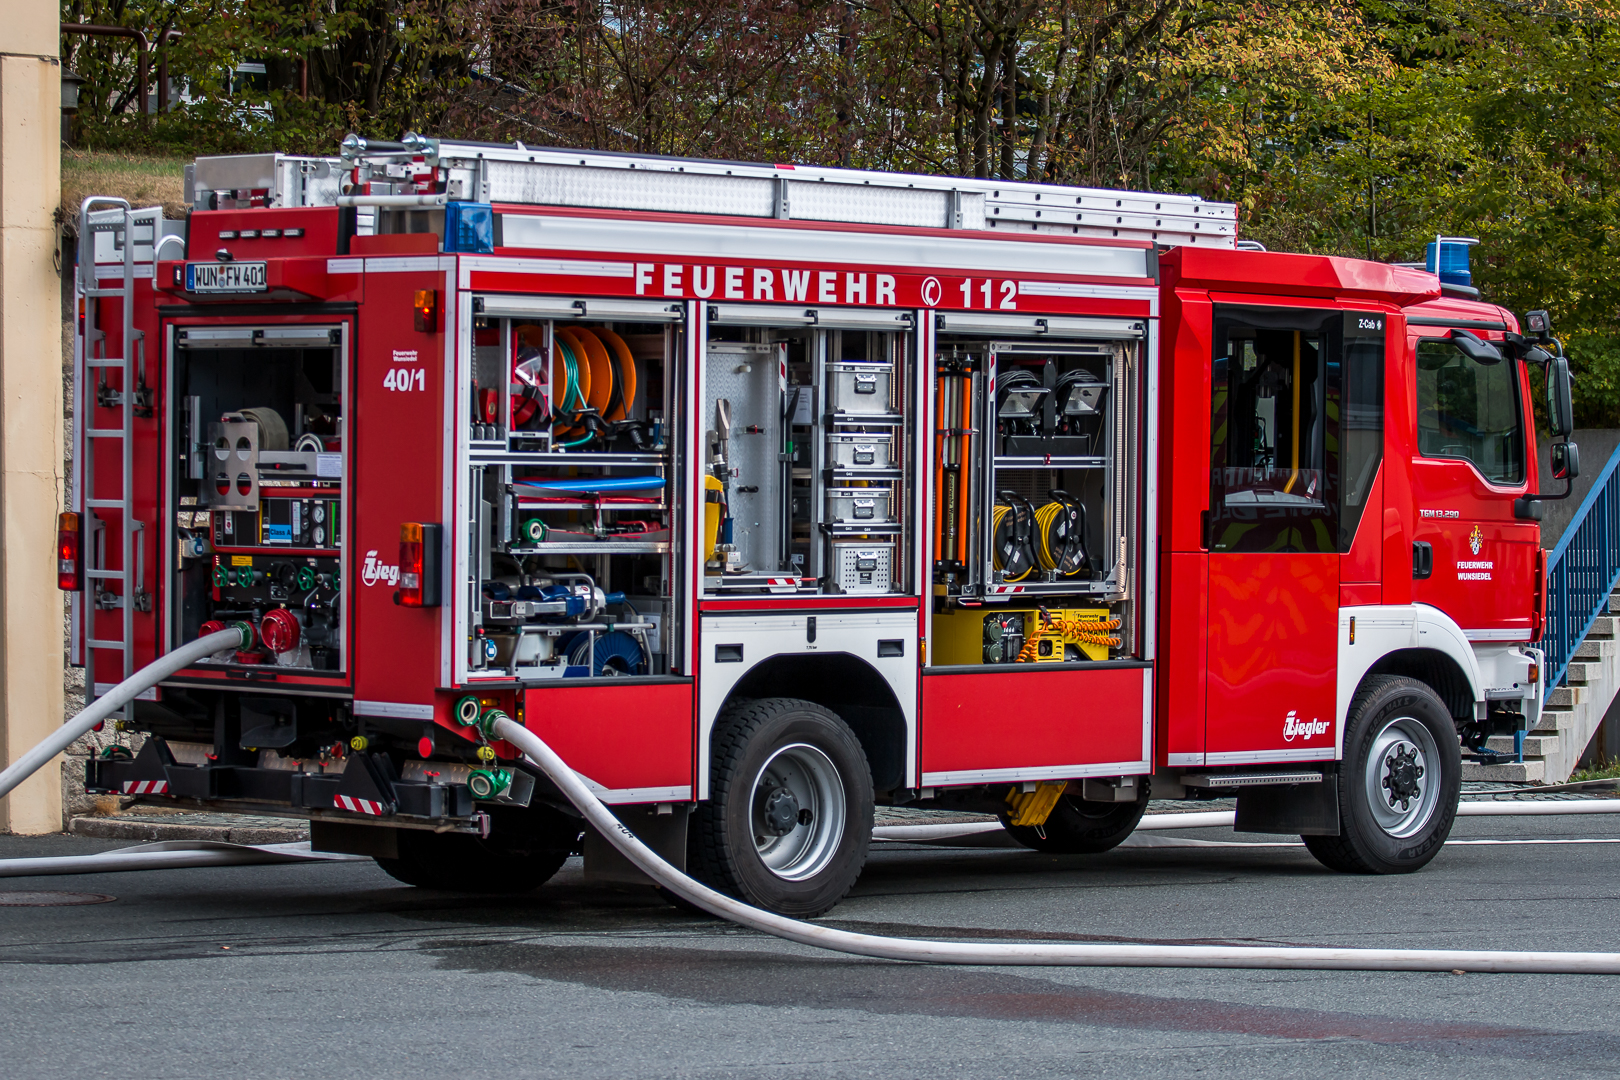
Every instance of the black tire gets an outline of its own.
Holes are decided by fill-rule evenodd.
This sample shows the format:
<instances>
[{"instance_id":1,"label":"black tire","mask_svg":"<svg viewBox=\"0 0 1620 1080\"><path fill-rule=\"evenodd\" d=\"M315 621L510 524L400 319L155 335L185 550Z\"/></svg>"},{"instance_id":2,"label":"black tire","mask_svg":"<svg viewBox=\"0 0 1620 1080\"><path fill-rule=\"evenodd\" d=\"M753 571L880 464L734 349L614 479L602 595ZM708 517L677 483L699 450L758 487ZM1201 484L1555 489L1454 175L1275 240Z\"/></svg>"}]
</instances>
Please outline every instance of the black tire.
<instances>
[{"instance_id":1,"label":"black tire","mask_svg":"<svg viewBox=\"0 0 1620 1080\"><path fill-rule=\"evenodd\" d=\"M1057 854L1096 854L1108 851L1117 846L1135 830L1147 807L1149 796L1149 782L1145 776L1138 780L1139 788L1137 801L1123 803L1104 803L1087 801L1068 793L1063 794L1043 826L1006 826L1008 832L1023 846L1046 853Z\"/></svg>"},{"instance_id":2,"label":"black tire","mask_svg":"<svg viewBox=\"0 0 1620 1080\"><path fill-rule=\"evenodd\" d=\"M1346 873L1377 874L1411 873L1425 866L1439 852L1448 837L1456 815L1461 778L1460 744L1452 716L1432 688L1412 678L1381 675L1366 678L1352 703L1346 720L1345 751L1339 778L1340 833L1336 836L1302 836L1307 849L1325 866ZM1374 789L1380 793L1382 805L1373 805Z\"/></svg>"},{"instance_id":3,"label":"black tire","mask_svg":"<svg viewBox=\"0 0 1620 1080\"><path fill-rule=\"evenodd\" d=\"M689 823L688 866L692 875L711 887L763 909L796 918L812 918L832 908L854 886L867 858L873 823L873 791L869 765L858 739L839 717L819 705L797 699L775 698L737 702L722 712L713 730L710 799L699 804Z\"/></svg>"},{"instance_id":4,"label":"black tire","mask_svg":"<svg viewBox=\"0 0 1620 1080\"><path fill-rule=\"evenodd\" d=\"M486 894L514 894L531 892L554 876L572 852L581 829L577 821L547 806L525 808L492 807L491 835L486 839L465 834L435 833L422 830L398 830L398 859L376 858L377 865L396 880L415 887L456 892Z\"/></svg>"}]
</instances>

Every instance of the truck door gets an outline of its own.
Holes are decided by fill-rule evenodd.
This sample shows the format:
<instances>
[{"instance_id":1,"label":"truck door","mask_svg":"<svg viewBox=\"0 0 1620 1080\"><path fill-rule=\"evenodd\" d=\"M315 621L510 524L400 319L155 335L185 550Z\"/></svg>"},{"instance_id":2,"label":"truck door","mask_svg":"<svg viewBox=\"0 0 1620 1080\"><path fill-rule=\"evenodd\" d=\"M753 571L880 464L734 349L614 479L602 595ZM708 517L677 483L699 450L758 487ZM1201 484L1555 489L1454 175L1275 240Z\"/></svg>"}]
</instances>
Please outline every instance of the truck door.
<instances>
[{"instance_id":1,"label":"truck door","mask_svg":"<svg viewBox=\"0 0 1620 1080\"><path fill-rule=\"evenodd\" d=\"M1417 456L1413 463L1414 527L1414 600L1445 610L1474 640L1529 640L1533 631L1533 573L1540 528L1534 522L1515 520L1513 498L1528 493L1531 440L1524 421L1526 393L1521 364L1511 358L1488 364L1469 359L1451 339L1449 329L1422 326L1409 339L1415 354Z\"/></svg>"},{"instance_id":2,"label":"truck door","mask_svg":"<svg viewBox=\"0 0 1620 1080\"><path fill-rule=\"evenodd\" d=\"M1340 552L1349 549L1376 471L1381 439L1379 425L1384 316L1378 313L1218 305L1215 309L1212 384L1212 488L1208 527L1208 656L1206 762L1211 765L1333 757Z\"/></svg>"}]
</instances>

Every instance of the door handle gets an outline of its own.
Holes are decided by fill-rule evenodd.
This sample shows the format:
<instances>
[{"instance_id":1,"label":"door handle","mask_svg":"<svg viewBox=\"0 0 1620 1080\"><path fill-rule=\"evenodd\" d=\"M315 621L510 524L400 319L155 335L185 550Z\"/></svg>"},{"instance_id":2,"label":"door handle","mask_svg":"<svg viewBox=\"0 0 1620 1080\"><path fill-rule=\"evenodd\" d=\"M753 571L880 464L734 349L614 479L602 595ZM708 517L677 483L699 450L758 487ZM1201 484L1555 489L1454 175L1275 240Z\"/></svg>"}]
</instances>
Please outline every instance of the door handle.
<instances>
[{"instance_id":1,"label":"door handle","mask_svg":"<svg viewBox=\"0 0 1620 1080\"><path fill-rule=\"evenodd\" d=\"M1433 572L1433 549L1431 543L1419 541L1413 543L1413 576L1415 580L1427 579L1431 577Z\"/></svg>"}]
</instances>

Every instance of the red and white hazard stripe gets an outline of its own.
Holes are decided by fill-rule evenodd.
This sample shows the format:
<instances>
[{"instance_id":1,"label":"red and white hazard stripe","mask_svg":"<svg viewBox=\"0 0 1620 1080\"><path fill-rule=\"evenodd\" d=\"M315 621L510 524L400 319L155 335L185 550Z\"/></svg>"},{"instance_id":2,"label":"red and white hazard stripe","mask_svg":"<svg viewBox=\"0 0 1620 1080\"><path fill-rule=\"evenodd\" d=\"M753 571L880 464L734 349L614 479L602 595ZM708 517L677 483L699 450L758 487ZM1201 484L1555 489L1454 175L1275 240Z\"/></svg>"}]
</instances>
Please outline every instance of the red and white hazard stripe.
<instances>
[{"instance_id":1,"label":"red and white hazard stripe","mask_svg":"<svg viewBox=\"0 0 1620 1080\"><path fill-rule=\"evenodd\" d=\"M333 798L338 808L353 812L376 816L382 816L385 812L384 805L376 801L361 799L339 794Z\"/></svg>"},{"instance_id":2,"label":"red and white hazard stripe","mask_svg":"<svg viewBox=\"0 0 1620 1080\"><path fill-rule=\"evenodd\" d=\"M166 780L131 781L127 780L122 782L122 793L127 794L139 795L144 794L167 794L169 785Z\"/></svg>"}]
</instances>

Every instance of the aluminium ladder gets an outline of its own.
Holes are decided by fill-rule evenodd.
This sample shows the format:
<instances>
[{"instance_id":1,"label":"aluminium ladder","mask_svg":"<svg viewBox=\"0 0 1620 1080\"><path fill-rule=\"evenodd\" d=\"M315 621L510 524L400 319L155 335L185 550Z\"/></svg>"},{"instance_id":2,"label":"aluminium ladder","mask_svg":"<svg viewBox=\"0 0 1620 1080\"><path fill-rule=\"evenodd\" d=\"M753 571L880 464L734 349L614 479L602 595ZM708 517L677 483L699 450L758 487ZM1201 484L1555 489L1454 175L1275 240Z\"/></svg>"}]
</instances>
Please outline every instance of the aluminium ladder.
<instances>
[{"instance_id":1,"label":"aluminium ladder","mask_svg":"<svg viewBox=\"0 0 1620 1080\"><path fill-rule=\"evenodd\" d=\"M86 621L83 648L86 704L100 696L95 659L96 650L115 650L122 656L118 682L135 674L134 613L151 609L144 579L145 527L134 515L133 423L138 409L151 407L146 382L144 333L133 325L139 229L149 234L148 274L156 270L156 248L163 232L161 206L134 211L124 199L90 197L81 205L77 293L84 306L76 381L75 423L84 438L76 441L78 485L73 498L82 515L81 540L85 586L82 595L97 610L120 610L118 637L96 637L98 622L93 613ZM120 447L117 491L105 491L97 484L97 446L108 441ZM118 300L120 355L110 356L97 300ZM98 263L98 252L119 254L115 285L103 286L102 263ZM117 557L110 552L103 510L116 513ZM109 408L117 411L118 426L97 426L98 415ZM134 707L128 704L113 716L129 720ZM118 372L119 387L110 386L107 372ZM93 205L114 205L118 210L92 211Z\"/></svg>"}]
</instances>

